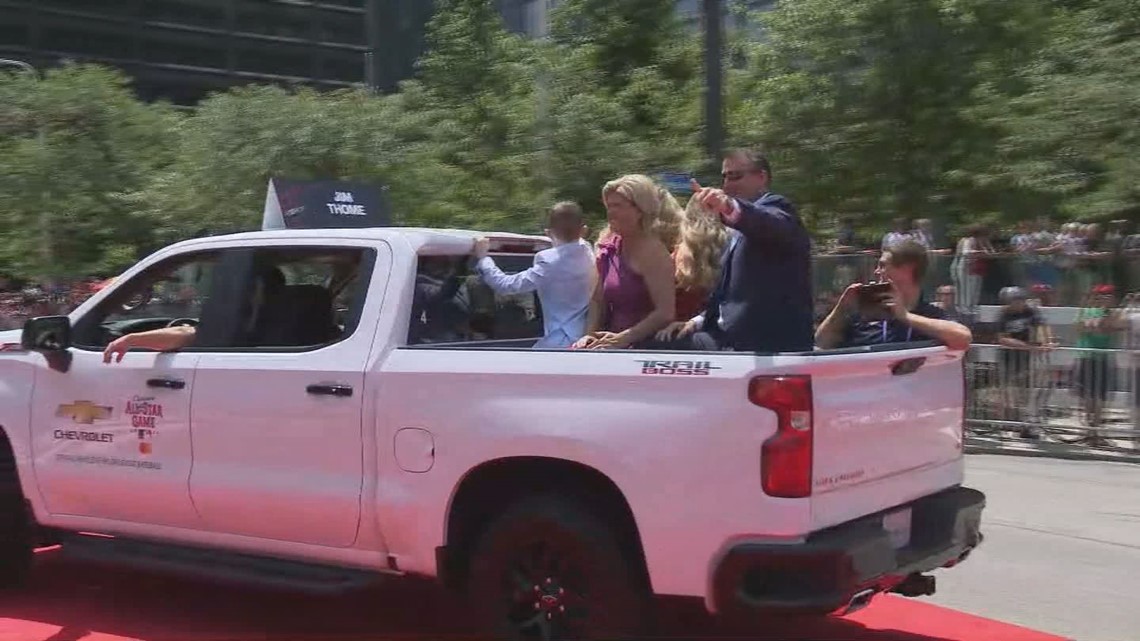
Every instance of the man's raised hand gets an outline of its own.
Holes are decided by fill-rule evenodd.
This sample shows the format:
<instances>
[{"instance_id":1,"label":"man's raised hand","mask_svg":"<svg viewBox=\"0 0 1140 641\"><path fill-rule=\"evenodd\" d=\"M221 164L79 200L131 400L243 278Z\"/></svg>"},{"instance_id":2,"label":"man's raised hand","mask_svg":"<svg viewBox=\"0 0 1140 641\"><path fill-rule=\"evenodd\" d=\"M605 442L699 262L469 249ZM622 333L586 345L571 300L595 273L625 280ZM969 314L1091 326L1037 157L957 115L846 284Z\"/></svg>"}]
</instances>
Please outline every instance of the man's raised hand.
<instances>
[{"instance_id":1,"label":"man's raised hand","mask_svg":"<svg viewBox=\"0 0 1140 641\"><path fill-rule=\"evenodd\" d=\"M480 237L475 239L473 246L472 253L476 259L480 259L488 255L489 251L490 241L484 237Z\"/></svg>"},{"instance_id":2,"label":"man's raised hand","mask_svg":"<svg viewBox=\"0 0 1140 641\"><path fill-rule=\"evenodd\" d=\"M721 189L715 188L707 188L703 187L694 179L690 179L690 186L693 192L693 197L703 207L718 214L723 219L731 218L735 213L735 206L731 197Z\"/></svg>"}]
</instances>

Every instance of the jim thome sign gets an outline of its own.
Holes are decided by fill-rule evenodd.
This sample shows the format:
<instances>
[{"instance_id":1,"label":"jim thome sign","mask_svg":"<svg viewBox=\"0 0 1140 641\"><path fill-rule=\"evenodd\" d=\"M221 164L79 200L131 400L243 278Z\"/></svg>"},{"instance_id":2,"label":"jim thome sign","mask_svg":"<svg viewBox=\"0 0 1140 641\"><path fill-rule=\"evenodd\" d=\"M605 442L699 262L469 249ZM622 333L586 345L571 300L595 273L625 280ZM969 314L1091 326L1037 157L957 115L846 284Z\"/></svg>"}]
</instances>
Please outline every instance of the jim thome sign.
<instances>
[{"instance_id":1,"label":"jim thome sign","mask_svg":"<svg viewBox=\"0 0 1140 641\"><path fill-rule=\"evenodd\" d=\"M366 216L367 212L362 204L355 203L353 193L348 191L336 191L333 196L334 202L327 203L328 210L331 215L350 216Z\"/></svg>"},{"instance_id":2,"label":"jim thome sign","mask_svg":"<svg viewBox=\"0 0 1140 641\"><path fill-rule=\"evenodd\" d=\"M391 225L390 214L386 199L386 187L367 184L338 181L302 181L274 178L269 181L262 225L262 229L349 228L378 227Z\"/></svg>"}]
</instances>

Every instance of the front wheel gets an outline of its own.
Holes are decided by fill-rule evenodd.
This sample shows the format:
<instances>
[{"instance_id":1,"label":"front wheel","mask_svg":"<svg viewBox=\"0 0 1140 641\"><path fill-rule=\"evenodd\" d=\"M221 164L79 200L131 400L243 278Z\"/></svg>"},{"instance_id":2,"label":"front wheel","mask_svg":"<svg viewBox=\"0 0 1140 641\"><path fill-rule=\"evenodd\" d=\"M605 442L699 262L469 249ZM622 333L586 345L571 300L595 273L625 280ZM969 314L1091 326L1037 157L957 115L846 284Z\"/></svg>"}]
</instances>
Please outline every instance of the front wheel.
<instances>
[{"instance_id":1,"label":"front wheel","mask_svg":"<svg viewBox=\"0 0 1140 641\"><path fill-rule=\"evenodd\" d=\"M649 590L629 553L624 554L615 534L591 513L574 503L554 495L523 499L494 520L479 539L472 558L468 588L471 603L484 626L501 638L516 640L574 640L635 638L647 628L652 608Z\"/></svg>"},{"instance_id":2,"label":"front wheel","mask_svg":"<svg viewBox=\"0 0 1140 641\"><path fill-rule=\"evenodd\" d=\"M22 586L30 574L33 562L34 553L31 535L31 529L25 503L21 495L0 491L0 589L16 588Z\"/></svg>"}]
</instances>

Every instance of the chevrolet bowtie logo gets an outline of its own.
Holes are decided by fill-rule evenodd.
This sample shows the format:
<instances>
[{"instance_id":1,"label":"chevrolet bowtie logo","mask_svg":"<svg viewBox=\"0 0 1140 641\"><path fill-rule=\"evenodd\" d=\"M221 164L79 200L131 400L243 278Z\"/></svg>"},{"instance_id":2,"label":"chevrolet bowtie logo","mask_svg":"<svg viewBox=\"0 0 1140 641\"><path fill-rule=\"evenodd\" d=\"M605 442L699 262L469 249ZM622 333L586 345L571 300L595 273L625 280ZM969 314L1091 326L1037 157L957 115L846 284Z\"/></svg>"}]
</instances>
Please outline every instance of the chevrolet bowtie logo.
<instances>
[{"instance_id":1,"label":"chevrolet bowtie logo","mask_svg":"<svg viewBox=\"0 0 1140 641\"><path fill-rule=\"evenodd\" d=\"M97 420L109 419L112 414L112 407L96 405L90 401L80 400L70 404L60 404L57 410L56 416L70 418L75 423L91 425Z\"/></svg>"}]
</instances>

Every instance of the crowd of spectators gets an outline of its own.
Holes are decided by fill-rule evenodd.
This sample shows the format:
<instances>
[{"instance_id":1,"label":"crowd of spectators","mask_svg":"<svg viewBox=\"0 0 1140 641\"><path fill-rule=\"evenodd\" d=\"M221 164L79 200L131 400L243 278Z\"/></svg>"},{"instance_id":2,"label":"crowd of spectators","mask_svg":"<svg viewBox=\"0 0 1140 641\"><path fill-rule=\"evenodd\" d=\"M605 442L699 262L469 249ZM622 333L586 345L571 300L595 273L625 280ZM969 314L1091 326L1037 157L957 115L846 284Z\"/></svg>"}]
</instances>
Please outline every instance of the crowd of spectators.
<instances>
[{"instance_id":1,"label":"crowd of spectators","mask_svg":"<svg viewBox=\"0 0 1140 641\"><path fill-rule=\"evenodd\" d=\"M0 331L21 328L26 320L33 317L67 313L105 286L106 281L98 278L87 278L68 283L45 287L32 283L22 283L0 276Z\"/></svg>"},{"instance_id":2,"label":"crowd of spectators","mask_svg":"<svg viewBox=\"0 0 1140 641\"><path fill-rule=\"evenodd\" d=\"M966 320L977 315L979 305L1001 305L1000 292L1011 285L1025 289L1043 306L1081 307L1094 286L1110 285L1121 295L1140 290L1140 235L1127 220L1116 220L1107 224L1070 222L1052 228L1046 220L1023 222L1009 228L994 230L984 225L970 225L958 239L935 233L931 221L900 218L881 239L858 238L853 219L842 220L834 241L817 248L815 283L820 308L827 308L849 283L868 279L881 252L904 240L914 240L930 250L930 266L923 290L928 297L952 294L956 311Z\"/></svg>"}]
</instances>

